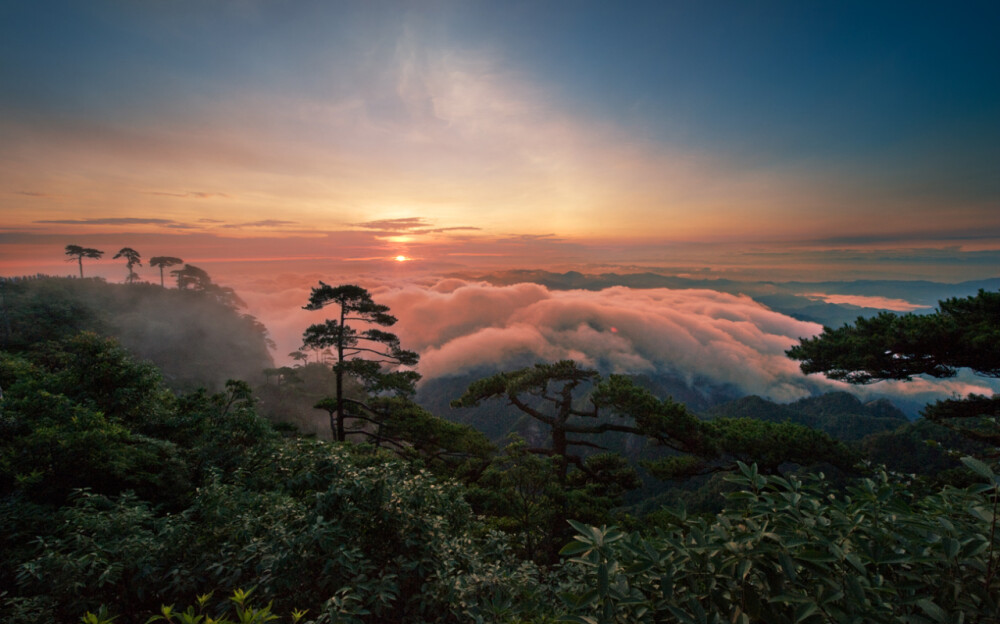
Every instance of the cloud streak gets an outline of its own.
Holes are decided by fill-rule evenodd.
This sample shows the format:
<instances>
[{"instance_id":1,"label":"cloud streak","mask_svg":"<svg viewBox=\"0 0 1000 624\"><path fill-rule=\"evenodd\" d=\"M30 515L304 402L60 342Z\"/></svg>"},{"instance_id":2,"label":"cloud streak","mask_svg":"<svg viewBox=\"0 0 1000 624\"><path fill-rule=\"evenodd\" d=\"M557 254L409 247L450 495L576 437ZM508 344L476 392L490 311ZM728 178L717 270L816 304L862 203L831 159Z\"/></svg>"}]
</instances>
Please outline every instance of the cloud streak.
<instances>
[{"instance_id":1,"label":"cloud streak","mask_svg":"<svg viewBox=\"0 0 1000 624\"><path fill-rule=\"evenodd\" d=\"M45 224L92 225L174 225L176 221L169 219L147 218L137 218L124 217L120 218L99 218L77 219L64 219L38 220L32 223Z\"/></svg>"},{"instance_id":2,"label":"cloud streak","mask_svg":"<svg viewBox=\"0 0 1000 624\"><path fill-rule=\"evenodd\" d=\"M246 227L255 228L266 228L281 227L289 225L294 225L299 223L295 221L267 219L258 221L223 225L222 228L242 228Z\"/></svg>"},{"instance_id":3,"label":"cloud streak","mask_svg":"<svg viewBox=\"0 0 1000 624\"><path fill-rule=\"evenodd\" d=\"M432 224L422 217L407 217L402 218L377 220L352 224L356 227L366 230L371 230L383 234L390 234L421 235L465 231L471 232L483 230L482 228L473 226L431 227Z\"/></svg>"},{"instance_id":4,"label":"cloud streak","mask_svg":"<svg viewBox=\"0 0 1000 624\"><path fill-rule=\"evenodd\" d=\"M230 196L224 193L194 191L178 192L151 191L146 194L163 197L188 198L201 199L224 198L229 198Z\"/></svg>"},{"instance_id":5,"label":"cloud streak","mask_svg":"<svg viewBox=\"0 0 1000 624\"><path fill-rule=\"evenodd\" d=\"M815 293L810 293L803 296L813 299L835 304L845 304L860 307L875 308L903 312L912 312L918 310L934 308L933 306L913 303L905 300L878 296L848 295Z\"/></svg>"}]
</instances>

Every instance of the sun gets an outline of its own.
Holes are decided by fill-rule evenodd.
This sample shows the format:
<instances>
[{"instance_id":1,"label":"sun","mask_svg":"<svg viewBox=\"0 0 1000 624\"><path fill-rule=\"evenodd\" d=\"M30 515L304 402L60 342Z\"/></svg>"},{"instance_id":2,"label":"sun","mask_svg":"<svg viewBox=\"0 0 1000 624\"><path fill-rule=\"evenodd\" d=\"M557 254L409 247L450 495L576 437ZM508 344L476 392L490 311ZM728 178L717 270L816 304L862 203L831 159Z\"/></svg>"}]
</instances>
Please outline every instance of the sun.
<instances>
[{"instance_id":1,"label":"sun","mask_svg":"<svg viewBox=\"0 0 1000 624\"><path fill-rule=\"evenodd\" d=\"M404 255L397 255L394 259L398 262L405 262L409 260L409 258Z\"/></svg>"}]
</instances>

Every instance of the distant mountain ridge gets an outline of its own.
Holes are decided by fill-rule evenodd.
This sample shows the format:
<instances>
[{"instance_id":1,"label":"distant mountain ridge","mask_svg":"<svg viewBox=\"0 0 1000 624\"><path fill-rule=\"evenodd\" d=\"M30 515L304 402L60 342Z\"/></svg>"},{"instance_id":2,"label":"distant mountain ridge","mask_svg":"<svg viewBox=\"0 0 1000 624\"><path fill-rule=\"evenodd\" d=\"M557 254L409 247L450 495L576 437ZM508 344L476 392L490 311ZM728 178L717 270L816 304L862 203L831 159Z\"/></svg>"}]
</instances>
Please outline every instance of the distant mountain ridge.
<instances>
[{"instance_id":1,"label":"distant mountain ridge","mask_svg":"<svg viewBox=\"0 0 1000 624\"><path fill-rule=\"evenodd\" d=\"M508 285L527 282L540 284L555 290L573 289L596 290L617 286L636 288L702 288L724 292L758 293L779 292L798 293L820 291L830 294L845 294L907 299L911 302L932 305L940 299L974 293L980 289L991 290L1000 289L1000 277L951 283L922 280L865 280L809 282L805 281L791 281L787 282L719 279L697 279L651 272L586 274L576 271L560 273L541 270L515 269L474 276L469 274L454 274L453 277L485 281L494 285Z\"/></svg>"},{"instance_id":2,"label":"distant mountain ridge","mask_svg":"<svg viewBox=\"0 0 1000 624\"><path fill-rule=\"evenodd\" d=\"M476 407L455 409L450 407L450 401L462 395L471 383L500 371L487 369L475 369L464 374L425 379L418 388L416 399L423 407L436 414L451 421L472 426L486 434L491 440L498 441L517 429L523 415L519 410L502 402L485 402ZM669 397L685 405L694 412L701 412L719 403L736 399L741 393L734 387L721 385L693 387L682 377L660 373L632 376L638 384L650 390L656 397ZM533 358L506 369L531 366L536 362Z\"/></svg>"},{"instance_id":3,"label":"distant mountain ridge","mask_svg":"<svg viewBox=\"0 0 1000 624\"><path fill-rule=\"evenodd\" d=\"M505 286L520 283L536 283L552 290L601 290L617 286L639 289L661 288L680 289L706 289L732 294L744 294L774 310L803 321L814 322L827 326L838 326L854 320L859 316L872 316L887 308L830 303L817 299L816 294L874 297L903 300L916 305L935 306L939 300L973 295L980 290L1000 290L1000 278L974 280L957 283L947 283L922 280L871 280L811 282L737 281L729 279L696 279L649 272L626 274L615 273L585 274L575 271L557 273L541 270L509 270L482 275L456 274L452 277L484 281L496 286Z\"/></svg>"},{"instance_id":4,"label":"distant mountain ridge","mask_svg":"<svg viewBox=\"0 0 1000 624\"><path fill-rule=\"evenodd\" d=\"M778 403L753 395L735 398L733 388L718 388L716 393L705 395L684 386L681 380L651 376L640 376L635 379L659 397L670 396L706 419L727 418L748 418L772 422L792 422L823 431L842 441L856 441L874 433L893 431L910 422L907 415L886 398L863 402L848 392L838 391L801 399L787 404ZM451 409L448 402L462 394L471 382L489 373L428 379L418 389L417 400L425 408L449 420L475 427L496 443L515 431L526 434L523 414L515 408L502 402L487 402L475 408Z\"/></svg>"},{"instance_id":5,"label":"distant mountain ridge","mask_svg":"<svg viewBox=\"0 0 1000 624\"><path fill-rule=\"evenodd\" d=\"M749 396L715 406L702 413L707 418L748 418L772 422L792 422L823 431L842 441L856 441L874 433L892 431L910 422L905 414L886 399L879 399L866 403L846 392L831 392L819 396L804 398L789 404L780 404L755 396Z\"/></svg>"}]
</instances>

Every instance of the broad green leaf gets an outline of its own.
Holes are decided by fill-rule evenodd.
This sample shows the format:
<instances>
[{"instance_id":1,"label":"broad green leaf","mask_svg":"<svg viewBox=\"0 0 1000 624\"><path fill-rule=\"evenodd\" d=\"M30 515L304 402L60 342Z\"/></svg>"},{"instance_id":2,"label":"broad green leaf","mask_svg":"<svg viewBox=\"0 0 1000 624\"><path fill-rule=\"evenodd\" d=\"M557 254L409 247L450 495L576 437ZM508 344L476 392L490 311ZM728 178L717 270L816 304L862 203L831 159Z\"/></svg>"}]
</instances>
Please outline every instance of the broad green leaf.
<instances>
[{"instance_id":1,"label":"broad green leaf","mask_svg":"<svg viewBox=\"0 0 1000 624\"><path fill-rule=\"evenodd\" d=\"M941 607L937 605L929 599L920 599L916 603L925 613L936 621L945 624L949 621L946 612Z\"/></svg>"},{"instance_id":2,"label":"broad green leaf","mask_svg":"<svg viewBox=\"0 0 1000 624\"><path fill-rule=\"evenodd\" d=\"M560 550L559 554L564 556L575 555L585 552L592 549L594 545L581 541L575 540L569 543Z\"/></svg>"},{"instance_id":3,"label":"broad green leaf","mask_svg":"<svg viewBox=\"0 0 1000 624\"><path fill-rule=\"evenodd\" d=\"M797 624L805 620L818 611L818 606L813 602L800 604L795 610L794 617L795 617L794 622Z\"/></svg>"},{"instance_id":4,"label":"broad green leaf","mask_svg":"<svg viewBox=\"0 0 1000 624\"><path fill-rule=\"evenodd\" d=\"M990 510L983 507L976 506L969 509L969 513L977 518L987 524L991 524L994 519L994 513Z\"/></svg>"},{"instance_id":5,"label":"broad green leaf","mask_svg":"<svg viewBox=\"0 0 1000 624\"><path fill-rule=\"evenodd\" d=\"M969 456L961 458L962 463L979 475L992 482L996 476L990 467L984 462L976 458Z\"/></svg>"}]
</instances>

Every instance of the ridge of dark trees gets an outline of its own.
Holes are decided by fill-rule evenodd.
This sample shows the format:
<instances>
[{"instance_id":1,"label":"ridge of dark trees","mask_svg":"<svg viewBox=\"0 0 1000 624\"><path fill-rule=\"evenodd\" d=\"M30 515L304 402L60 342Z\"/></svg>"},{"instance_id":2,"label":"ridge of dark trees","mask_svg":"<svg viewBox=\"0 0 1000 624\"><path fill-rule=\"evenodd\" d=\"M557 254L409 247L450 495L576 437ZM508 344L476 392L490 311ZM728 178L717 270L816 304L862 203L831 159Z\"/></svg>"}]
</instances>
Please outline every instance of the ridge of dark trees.
<instances>
[{"instance_id":1,"label":"ridge of dark trees","mask_svg":"<svg viewBox=\"0 0 1000 624\"><path fill-rule=\"evenodd\" d=\"M913 377L952 378L962 368L984 377L1000 379L1000 293L981 290L975 296L942 300L934 313L924 315L884 313L872 318L858 318L855 322L835 329L826 327L819 336L804 339L787 351L788 356L801 362L800 367L804 373L818 373L854 384L867 384L887 380L911 381ZM973 440L991 446L990 457L1000 457L1000 395L986 396L972 394L964 398L939 401L926 407L922 414L929 420L952 429Z\"/></svg>"}]
</instances>

